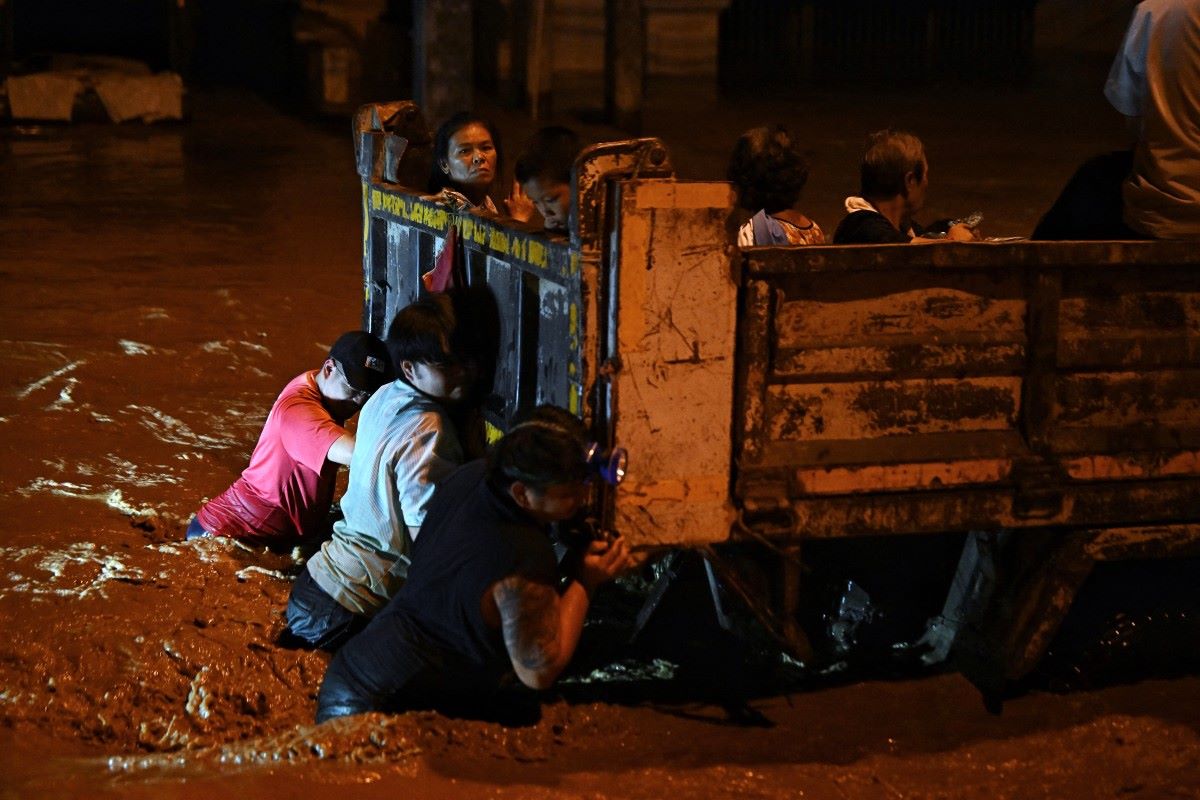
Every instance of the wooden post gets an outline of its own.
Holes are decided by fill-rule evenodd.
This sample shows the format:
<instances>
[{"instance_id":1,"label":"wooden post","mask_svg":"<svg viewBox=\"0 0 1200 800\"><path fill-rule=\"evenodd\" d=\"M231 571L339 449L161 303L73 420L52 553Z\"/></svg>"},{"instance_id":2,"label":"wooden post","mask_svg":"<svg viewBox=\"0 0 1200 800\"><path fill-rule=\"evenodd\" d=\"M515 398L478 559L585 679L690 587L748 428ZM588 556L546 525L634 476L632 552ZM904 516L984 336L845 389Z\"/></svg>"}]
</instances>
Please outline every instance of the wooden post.
<instances>
[{"instance_id":1,"label":"wooden post","mask_svg":"<svg viewBox=\"0 0 1200 800\"><path fill-rule=\"evenodd\" d=\"M632 133L640 133L645 70L645 29L641 0L605 0L605 98L607 119L618 127Z\"/></svg>"},{"instance_id":2,"label":"wooden post","mask_svg":"<svg viewBox=\"0 0 1200 800\"><path fill-rule=\"evenodd\" d=\"M460 110L471 108L473 99L472 3L468 0L416 0L413 11L414 75L413 97L435 128L443 120Z\"/></svg>"}]
</instances>

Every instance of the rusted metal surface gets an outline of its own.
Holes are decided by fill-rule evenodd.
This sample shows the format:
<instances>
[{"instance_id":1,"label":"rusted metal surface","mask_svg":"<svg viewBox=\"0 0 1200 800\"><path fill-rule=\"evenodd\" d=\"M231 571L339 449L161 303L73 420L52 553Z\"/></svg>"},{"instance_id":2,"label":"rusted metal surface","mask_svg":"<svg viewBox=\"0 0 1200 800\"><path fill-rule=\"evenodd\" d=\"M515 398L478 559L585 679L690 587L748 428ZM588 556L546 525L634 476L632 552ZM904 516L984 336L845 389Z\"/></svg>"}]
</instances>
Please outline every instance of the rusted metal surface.
<instances>
[{"instance_id":1,"label":"rusted metal surface","mask_svg":"<svg viewBox=\"0 0 1200 800\"><path fill-rule=\"evenodd\" d=\"M1000 280L1017 268L1040 267L1062 267L1070 280L1080 280L1098 273L1123 273L1127 280L1136 284L1142 274L1164 276L1184 265L1196 265L1200 260L1194 243L1179 241L1103 241L985 243L944 243L932 248L889 245L812 246L801 249L781 247L743 248L746 274L750 276L789 276L806 273L847 272L873 273L873 280L891 271L910 269L960 272L965 268L993 274Z\"/></svg>"},{"instance_id":2,"label":"rusted metal surface","mask_svg":"<svg viewBox=\"0 0 1200 800\"><path fill-rule=\"evenodd\" d=\"M743 293L738 328L738 347L735 370L736 378L735 391L737 414L735 418L735 439L736 451L745 465L757 465L762 463L766 441L757 433L765 428L764 403L771 340L770 329L773 323L775 295L768 280L746 280Z\"/></svg>"},{"instance_id":3,"label":"rusted metal surface","mask_svg":"<svg viewBox=\"0 0 1200 800\"><path fill-rule=\"evenodd\" d=\"M616 437L632 454L627 480L615 497L617 526L635 542L664 545L695 544L727 540L734 515L729 495L729 467L732 457L732 404L737 286L732 276L724 224L732 199L728 184L630 180L621 183L615 197L616 302L606 358L617 367L611 377Z\"/></svg>"},{"instance_id":4,"label":"rusted metal surface","mask_svg":"<svg viewBox=\"0 0 1200 800\"><path fill-rule=\"evenodd\" d=\"M1132 525L1147 519L1180 523L1200 517L1200 361L1200 252L1180 242L1033 243L925 248L886 246L746 249L740 348L749 363L740 363L736 418L743 420L737 455L736 491L739 501L763 504L764 495L786 493L796 528L788 533L768 524L774 537L793 538L1015 527Z\"/></svg>"},{"instance_id":5,"label":"rusted metal surface","mask_svg":"<svg viewBox=\"0 0 1200 800\"><path fill-rule=\"evenodd\" d=\"M418 191L422 189L428 180L432 159L432 139L420 108L412 101L395 101L386 103L374 103L361 106L355 114L353 121L356 161L360 178L366 183L385 183L402 185Z\"/></svg>"},{"instance_id":6,"label":"rusted metal surface","mask_svg":"<svg viewBox=\"0 0 1200 800\"><path fill-rule=\"evenodd\" d=\"M1088 543L1085 549L1088 555L1095 560L1115 560L1191 556L1200 554L1200 524L1181 525L1140 526L1125 528L1116 528L1099 531Z\"/></svg>"},{"instance_id":7,"label":"rusted metal surface","mask_svg":"<svg viewBox=\"0 0 1200 800\"><path fill-rule=\"evenodd\" d=\"M572 201L568 223L571 244L578 261L583 290L579 300L581 337L585 344L579 379L588 390L590 408L580 411L589 417L598 440L615 445L618 410L613 378L621 369L616 317L621 307L622 252L615 243L620 225L615 208L622 180L656 177L668 180L673 174L669 153L661 140L649 138L596 144L585 148L577 158L572 171ZM615 492L601 486L600 501L606 523L613 524Z\"/></svg>"},{"instance_id":8,"label":"rusted metal surface","mask_svg":"<svg viewBox=\"0 0 1200 800\"><path fill-rule=\"evenodd\" d=\"M995 593L969 609L955 609L970 622L953 651L959 668L997 702L1006 683L1026 674L1040 659L1096 560L1177 556L1200 552L1200 251L1182 242L1099 242L935 247L755 248L746 250L739 358L735 418L743 419L735 459L735 500L751 538L786 544L807 539L1003 530L993 564Z\"/></svg>"},{"instance_id":9,"label":"rusted metal surface","mask_svg":"<svg viewBox=\"0 0 1200 800\"><path fill-rule=\"evenodd\" d=\"M572 175L572 190L575 201L572 206L569 226L573 245L584 250L598 248L607 221L606 208L609 187L615 180L673 176L673 168L666 145L658 138L643 138L632 140L595 144L585 148L578 157Z\"/></svg>"}]
</instances>

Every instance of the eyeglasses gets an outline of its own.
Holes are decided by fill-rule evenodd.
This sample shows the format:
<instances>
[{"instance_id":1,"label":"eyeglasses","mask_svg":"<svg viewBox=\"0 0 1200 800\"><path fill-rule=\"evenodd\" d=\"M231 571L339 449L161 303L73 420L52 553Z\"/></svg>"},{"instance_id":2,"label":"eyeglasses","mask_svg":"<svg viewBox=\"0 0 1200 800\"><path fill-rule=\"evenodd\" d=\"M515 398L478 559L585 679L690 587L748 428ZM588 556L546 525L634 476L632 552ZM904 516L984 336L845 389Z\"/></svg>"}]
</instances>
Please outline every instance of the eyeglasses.
<instances>
[{"instance_id":1,"label":"eyeglasses","mask_svg":"<svg viewBox=\"0 0 1200 800\"><path fill-rule=\"evenodd\" d=\"M343 369L339 363L334 361L338 373L341 379L349 390L349 399L358 404L364 404L372 393L358 389L351 384L345 374Z\"/></svg>"}]
</instances>

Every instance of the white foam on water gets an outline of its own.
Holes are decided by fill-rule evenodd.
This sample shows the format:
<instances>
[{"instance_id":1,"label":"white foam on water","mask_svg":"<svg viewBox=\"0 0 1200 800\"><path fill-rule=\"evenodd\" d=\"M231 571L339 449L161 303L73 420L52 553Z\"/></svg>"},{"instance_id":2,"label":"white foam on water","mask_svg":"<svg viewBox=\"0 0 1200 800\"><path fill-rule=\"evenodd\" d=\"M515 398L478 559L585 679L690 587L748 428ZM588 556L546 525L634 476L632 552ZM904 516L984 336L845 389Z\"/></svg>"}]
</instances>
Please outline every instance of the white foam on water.
<instances>
[{"instance_id":1,"label":"white foam on water","mask_svg":"<svg viewBox=\"0 0 1200 800\"><path fill-rule=\"evenodd\" d=\"M91 415L94 421L102 423L112 423L114 422L113 418L95 411L91 411Z\"/></svg>"},{"instance_id":2,"label":"white foam on water","mask_svg":"<svg viewBox=\"0 0 1200 800\"><path fill-rule=\"evenodd\" d=\"M26 346L59 349L64 346L60 343L43 342L34 340L22 340L0 339L0 344L7 345Z\"/></svg>"},{"instance_id":3,"label":"white foam on water","mask_svg":"<svg viewBox=\"0 0 1200 800\"><path fill-rule=\"evenodd\" d=\"M20 702L27 697L27 696L17 691L6 688L4 689L0 689L0 703L10 703L15 704ZM32 697L32 695L28 695L28 697Z\"/></svg>"},{"instance_id":4,"label":"white foam on water","mask_svg":"<svg viewBox=\"0 0 1200 800\"><path fill-rule=\"evenodd\" d=\"M271 351L266 346L259 344L246 341L245 340L237 342L244 347L269 357L271 356Z\"/></svg>"},{"instance_id":5,"label":"white foam on water","mask_svg":"<svg viewBox=\"0 0 1200 800\"><path fill-rule=\"evenodd\" d=\"M75 542L62 549L55 549L39 546L19 548L0 548L0 557L9 564L37 558L36 569L49 573L49 580L36 580L17 573L10 573L8 577L15 582L5 591L0 591L0 598L10 592L41 596L63 596L81 599L95 593L105 598L104 585L113 580L141 580L144 574L140 569L126 564L119 553L100 553L92 542ZM71 586L57 585L71 565L98 566L97 574L81 585Z\"/></svg>"},{"instance_id":6,"label":"white foam on water","mask_svg":"<svg viewBox=\"0 0 1200 800\"><path fill-rule=\"evenodd\" d=\"M277 733L229 742L195 747L185 736L173 737L168 744L173 748L183 746L187 749L165 752L80 758L76 763L104 765L111 773L126 775L139 774L206 777L218 772L224 775L240 770L253 770L287 763L296 764L317 761L334 761L348 765L379 763L393 765L420 755L424 750L413 739L411 728L402 717L366 722L360 718L321 725L297 725ZM197 676L192 681L197 696L204 687L196 687ZM202 701L198 700L193 705L199 712Z\"/></svg>"},{"instance_id":7,"label":"white foam on water","mask_svg":"<svg viewBox=\"0 0 1200 800\"><path fill-rule=\"evenodd\" d=\"M99 495L87 494L93 490L90 485L56 481L52 479L38 477L27 486L16 490L20 495L27 496L40 492L46 492L62 496L79 497L90 499L99 499Z\"/></svg>"},{"instance_id":8,"label":"white foam on water","mask_svg":"<svg viewBox=\"0 0 1200 800\"><path fill-rule=\"evenodd\" d=\"M211 353L218 352L229 352L229 349L224 342L216 341L209 341L201 345L201 349L205 352Z\"/></svg>"},{"instance_id":9,"label":"white foam on water","mask_svg":"<svg viewBox=\"0 0 1200 800\"><path fill-rule=\"evenodd\" d=\"M183 482L182 477L166 472L152 472L148 474L144 474L138 465L112 454L107 454L105 460L112 468L106 472L115 480L138 488L162 485L177 485ZM163 465L152 465L164 470L168 468Z\"/></svg>"},{"instance_id":10,"label":"white foam on water","mask_svg":"<svg viewBox=\"0 0 1200 800\"><path fill-rule=\"evenodd\" d=\"M204 434L197 434L181 421L153 407L132 404L126 406L125 410L141 413L139 422L153 433L159 440L169 444L175 444L196 449L223 450L231 447L232 443L222 439Z\"/></svg>"},{"instance_id":11,"label":"white foam on water","mask_svg":"<svg viewBox=\"0 0 1200 800\"><path fill-rule=\"evenodd\" d=\"M36 381L17 392L17 398L27 398L30 394L43 388L57 378L67 374L87 362L84 360L78 360L69 363Z\"/></svg>"},{"instance_id":12,"label":"white foam on water","mask_svg":"<svg viewBox=\"0 0 1200 800\"><path fill-rule=\"evenodd\" d=\"M235 577L240 581L246 581L250 575L256 573L290 582L292 578L280 571L268 569L257 565L249 565L236 572Z\"/></svg>"},{"instance_id":13,"label":"white foam on water","mask_svg":"<svg viewBox=\"0 0 1200 800\"><path fill-rule=\"evenodd\" d=\"M108 493L105 499L106 505L128 516L158 516L158 511L152 507L148 506L137 507L131 504L124 499L122 492L118 489Z\"/></svg>"},{"instance_id":14,"label":"white foam on water","mask_svg":"<svg viewBox=\"0 0 1200 800\"><path fill-rule=\"evenodd\" d=\"M122 339L117 342L126 355L148 355L156 351L152 346L130 340Z\"/></svg>"},{"instance_id":15,"label":"white foam on water","mask_svg":"<svg viewBox=\"0 0 1200 800\"><path fill-rule=\"evenodd\" d=\"M79 383L78 379L74 377L67 378L66 384L60 391L58 398L52 403L44 408L47 411L54 411L61 410L69 405L73 405L75 401L72 396L72 392Z\"/></svg>"},{"instance_id":16,"label":"white foam on water","mask_svg":"<svg viewBox=\"0 0 1200 800\"><path fill-rule=\"evenodd\" d=\"M223 552L229 549L232 540L225 537L208 536L188 541L169 542L146 545L147 549L171 555L186 555L203 563L217 563L221 561Z\"/></svg>"},{"instance_id":17,"label":"white foam on water","mask_svg":"<svg viewBox=\"0 0 1200 800\"><path fill-rule=\"evenodd\" d=\"M165 517L158 510L151 506L136 506L126 501L121 490L96 490L91 486L39 477L26 486L16 491L23 496L29 496L40 492L77 499L101 501L108 507L130 517Z\"/></svg>"},{"instance_id":18,"label":"white foam on water","mask_svg":"<svg viewBox=\"0 0 1200 800\"><path fill-rule=\"evenodd\" d=\"M143 319L151 320L168 319L170 318L165 308L157 307L143 307L140 309Z\"/></svg>"},{"instance_id":19,"label":"white foam on water","mask_svg":"<svg viewBox=\"0 0 1200 800\"><path fill-rule=\"evenodd\" d=\"M185 705L185 711L190 716L206 720L212 714L208 704L210 694L204 683L204 678L209 671L209 666L202 666L193 678L190 685L189 692Z\"/></svg>"}]
</instances>

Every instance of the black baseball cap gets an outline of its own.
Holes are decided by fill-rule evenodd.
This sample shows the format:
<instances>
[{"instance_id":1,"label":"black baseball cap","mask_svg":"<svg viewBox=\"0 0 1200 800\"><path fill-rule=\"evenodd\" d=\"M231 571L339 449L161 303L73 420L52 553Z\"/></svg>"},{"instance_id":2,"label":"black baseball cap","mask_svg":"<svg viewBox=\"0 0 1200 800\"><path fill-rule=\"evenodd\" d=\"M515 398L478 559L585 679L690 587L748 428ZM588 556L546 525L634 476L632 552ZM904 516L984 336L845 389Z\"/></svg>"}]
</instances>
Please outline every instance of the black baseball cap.
<instances>
[{"instance_id":1,"label":"black baseball cap","mask_svg":"<svg viewBox=\"0 0 1200 800\"><path fill-rule=\"evenodd\" d=\"M329 357L337 361L351 387L357 390L372 393L391 379L391 366L386 347L380 339L368 332L359 330L345 333L338 338L330 349Z\"/></svg>"}]
</instances>

